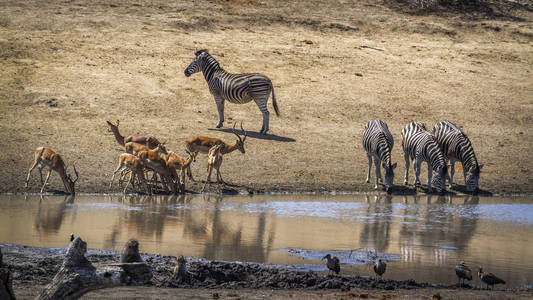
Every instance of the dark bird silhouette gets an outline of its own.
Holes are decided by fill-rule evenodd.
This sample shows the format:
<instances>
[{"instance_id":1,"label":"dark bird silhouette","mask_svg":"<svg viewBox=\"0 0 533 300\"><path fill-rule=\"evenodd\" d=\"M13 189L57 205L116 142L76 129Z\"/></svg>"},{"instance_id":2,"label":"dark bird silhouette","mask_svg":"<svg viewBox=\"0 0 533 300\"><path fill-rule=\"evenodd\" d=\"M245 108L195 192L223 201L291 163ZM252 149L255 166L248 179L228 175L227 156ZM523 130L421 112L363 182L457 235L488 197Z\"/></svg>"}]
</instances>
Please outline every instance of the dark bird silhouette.
<instances>
[{"instance_id":1,"label":"dark bird silhouette","mask_svg":"<svg viewBox=\"0 0 533 300\"><path fill-rule=\"evenodd\" d=\"M487 284L487 290L491 285L493 289L494 287L494 285L497 284L505 284L506 282L502 279L498 278L498 277L491 273L484 273L482 268L481 265L478 272L478 276L481 280L482 281Z\"/></svg>"},{"instance_id":2,"label":"dark bird silhouette","mask_svg":"<svg viewBox=\"0 0 533 300\"><path fill-rule=\"evenodd\" d=\"M461 261L455 268L456 275L458 276L459 280L459 284L460 286L464 285L464 280L472 280L472 273L470 268L466 265L464 261Z\"/></svg>"},{"instance_id":3,"label":"dark bird silhouette","mask_svg":"<svg viewBox=\"0 0 533 300\"><path fill-rule=\"evenodd\" d=\"M381 276L385 273L387 264L385 263L387 262L380 260L382 259L378 259L375 263L373 267L374 271L378 276L383 277Z\"/></svg>"},{"instance_id":4,"label":"dark bird silhouette","mask_svg":"<svg viewBox=\"0 0 533 300\"><path fill-rule=\"evenodd\" d=\"M70 242L72 242L75 238L74 234L72 233L71 232L70 238Z\"/></svg>"},{"instance_id":5,"label":"dark bird silhouette","mask_svg":"<svg viewBox=\"0 0 533 300\"><path fill-rule=\"evenodd\" d=\"M327 264L326 264L329 270L335 272L335 274L339 274L340 270L340 264L339 259L335 256L331 257L331 256L332 255L328 254L322 258L322 260L327 259Z\"/></svg>"}]
</instances>

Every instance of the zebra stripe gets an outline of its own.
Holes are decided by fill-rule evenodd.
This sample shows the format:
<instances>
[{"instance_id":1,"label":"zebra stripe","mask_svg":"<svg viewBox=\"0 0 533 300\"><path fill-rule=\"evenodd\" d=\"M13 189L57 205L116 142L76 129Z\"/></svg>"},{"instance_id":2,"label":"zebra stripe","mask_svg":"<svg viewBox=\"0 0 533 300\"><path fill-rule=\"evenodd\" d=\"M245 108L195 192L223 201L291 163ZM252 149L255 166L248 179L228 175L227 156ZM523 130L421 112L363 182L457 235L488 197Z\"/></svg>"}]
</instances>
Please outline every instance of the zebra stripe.
<instances>
[{"instance_id":1,"label":"zebra stripe","mask_svg":"<svg viewBox=\"0 0 533 300\"><path fill-rule=\"evenodd\" d=\"M382 181L380 166L380 161L385 172L385 187L386 191L389 191L393 184L394 175L393 171L397 164L391 164L391 153L394 143L393 138L388 128L387 124L380 120L372 120L367 123L363 135L363 146L367 154L368 162L368 168L366 182L368 183L370 179L370 174L372 163L372 158L374 159L376 179L375 182L375 189L378 189L378 180Z\"/></svg>"},{"instance_id":2,"label":"zebra stripe","mask_svg":"<svg viewBox=\"0 0 533 300\"><path fill-rule=\"evenodd\" d=\"M431 133L427 131L425 125L419 122L412 122L405 126L401 133L402 139L402 145L406 166L404 184L407 184L409 167L409 159L413 159L413 168L415 172L414 186L416 187L420 183L419 179L421 163L426 161L428 165L428 191L431 192L433 184L439 194L445 190L446 161L438 144L435 138ZM433 172L435 172L435 176L433 177Z\"/></svg>"},{"instance_id":3,"label":"zebra stripe","mask_svg":"<svg viewBox=\"0 0 533 300\"><path fill-rule=\"evenodd\" d=\"M448 121L442 121L434 125L433 132L445 157L445 159L450 161L449 187L453 187L453 177L455 172L454 167L456 161L460 161L463 167L463 172L465 184L468 191L477 191L481 166L479 165L475 155L474 150L470 141L465 133L453 123Z\"/></svg>"},{"instance_id":4,"label":"zebra stripe","mask_svg":"<svg viewBox=\"0 0 533 300\"><path fill-rule=\"evenodd\" d=\"M267 107L267 103L271 92L272 94L272 102L276 115L279 116L279 112L271 80L267 76L258 73L236 74L229 73L222 69L217 61L206 50L200 50L195 53L196 57L186 69L184 73L187 77L197 72L202 72L216 103L219 116L219 121L216 127L219 128L223 125L224 119L224 101L226 100L232 103L241 104L247 103L254 100L262 114L263 118L263 124L261 130L261 134L265 134L269 129L269 112Z\"/></svg>"}]
</instances>

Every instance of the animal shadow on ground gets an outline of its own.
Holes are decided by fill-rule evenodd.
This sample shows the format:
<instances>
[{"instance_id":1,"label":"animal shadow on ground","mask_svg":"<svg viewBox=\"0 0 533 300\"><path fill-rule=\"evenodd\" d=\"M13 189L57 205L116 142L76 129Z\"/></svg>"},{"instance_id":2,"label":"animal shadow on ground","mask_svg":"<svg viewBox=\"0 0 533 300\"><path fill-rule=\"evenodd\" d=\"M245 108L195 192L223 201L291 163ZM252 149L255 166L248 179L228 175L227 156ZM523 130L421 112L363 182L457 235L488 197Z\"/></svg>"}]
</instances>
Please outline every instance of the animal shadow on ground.
<instances>
[{"instance_id":1,"label":"animal shadow on ground","mask_svg":"<svg viewBox=\"0 0 533 300\"><path fill-rule=\"evenodd\" d=\"M282 142L295 142L296 140L292 138L288 137L279 136L274 134L268 134L263 135L257 132L246 131L247 135L247 137L255 138L257 139L270 140ZM208 130L220 131L228 133L232 133L234 131L230 128L208 128ZM236 128L235 132L240 135L244 135L244 132L241 130L237 130Z\"/></svg>"},{"instance_id":2,"label":"animal shadow on ground","mask_svg":"<svg viewBox=\"0 0 533 300\"><path fill-rule=\"evenodd\" d=\"M404 185L393 185L391 188L391 195L414 195L416 194L416 190L414 190L414 189Z\"/></svg>"},{"instance_id":3,"label":"animal shadow on ground","mask_svg":"<svg viewBox=\"0 0 533 300\"><path fill-rule=\"evenodd\" d=\"M472 191L469 191L467 190L465 185L458 185L454 183L453 187L450 189L465 194L472 194ZM478 196L489 196L487 197L493 196L493 193L487 190L485 190L479 189L477 193Z\"/></svg>"}]
</instances>

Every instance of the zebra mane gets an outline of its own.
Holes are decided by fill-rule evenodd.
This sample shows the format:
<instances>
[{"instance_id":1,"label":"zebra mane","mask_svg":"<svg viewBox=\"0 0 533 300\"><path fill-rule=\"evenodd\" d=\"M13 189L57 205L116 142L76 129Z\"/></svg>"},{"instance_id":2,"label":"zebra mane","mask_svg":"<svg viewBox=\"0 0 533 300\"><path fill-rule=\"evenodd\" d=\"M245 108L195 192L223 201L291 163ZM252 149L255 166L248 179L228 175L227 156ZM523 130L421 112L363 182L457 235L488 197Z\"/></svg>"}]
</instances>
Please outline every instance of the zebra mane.
<instances>
[{"instance_id":1,"label":"zebra mane","mask_svg":"<svg viewBox=\"0 0 533 300\"><path fill-rule=\"evenodd\" d=\"M207 49L202 49L200 50L199 50L195 52L195 56L197 56L205 52L205 53L209 54Z\"/></svg>"}]
</instances>

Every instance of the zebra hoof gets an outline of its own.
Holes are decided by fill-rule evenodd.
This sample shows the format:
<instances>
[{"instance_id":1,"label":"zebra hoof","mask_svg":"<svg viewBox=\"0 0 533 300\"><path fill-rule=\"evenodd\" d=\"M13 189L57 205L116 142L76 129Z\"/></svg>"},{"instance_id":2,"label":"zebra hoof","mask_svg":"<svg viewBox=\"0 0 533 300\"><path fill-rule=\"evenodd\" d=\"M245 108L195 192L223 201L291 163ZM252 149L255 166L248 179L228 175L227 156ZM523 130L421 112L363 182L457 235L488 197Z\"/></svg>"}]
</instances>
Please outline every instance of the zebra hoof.
<instances>
[{"instance_id":1,"label":"zebra hoof","mask_svg":"<svg viewBox=\"0 0 533 300\"><path fill-rule=\"evenodd\" d=\"M220 123L216 125L216 128L221 128L222 127L222 123Z\"/></svg>"}]
</instances>

